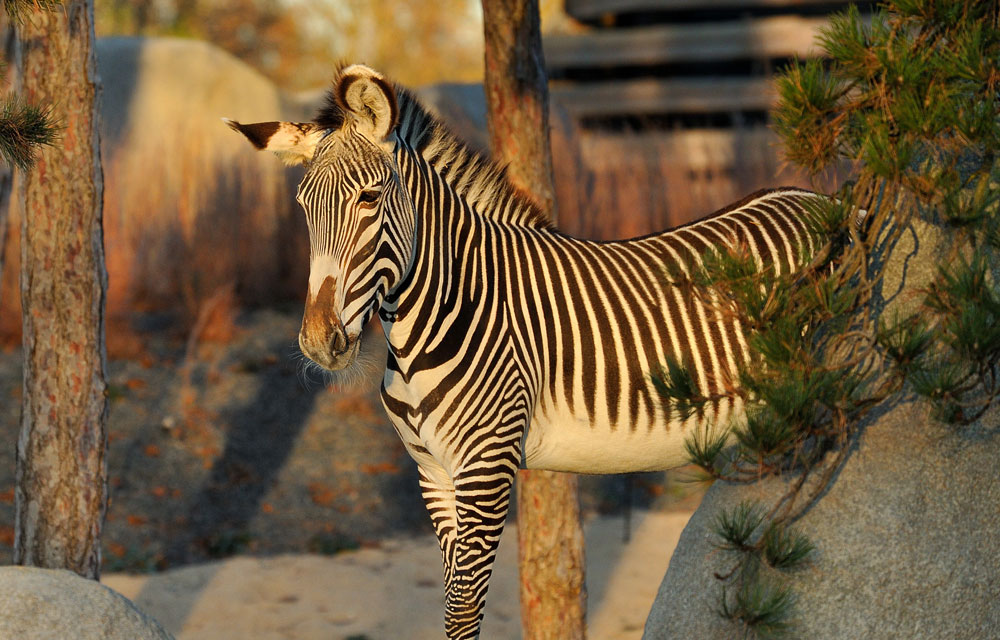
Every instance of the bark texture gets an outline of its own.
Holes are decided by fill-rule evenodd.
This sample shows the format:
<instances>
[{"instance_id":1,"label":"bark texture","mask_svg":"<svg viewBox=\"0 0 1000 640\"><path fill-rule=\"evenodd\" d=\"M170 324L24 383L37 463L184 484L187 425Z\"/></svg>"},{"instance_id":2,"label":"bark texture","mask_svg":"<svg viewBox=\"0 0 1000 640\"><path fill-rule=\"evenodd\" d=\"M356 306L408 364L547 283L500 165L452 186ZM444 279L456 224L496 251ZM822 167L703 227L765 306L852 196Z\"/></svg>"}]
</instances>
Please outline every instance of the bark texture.
<instances>
[{"instance_id":1,"label":"bark texture","mask_svg":"<svg viewBox=\"0 0 1000 640\"><path fill-rule=\"evenodd\" d=\"M517 500L522 637L526 640L581 640L586 638L586 601L584 540L580 517L577 484L577 477L573 474L539 470L521 470L518 477Z\"/></svg>"},{"instance_id":2,"label":"bark texture","mask_svg":"<svg viewBox=\"0 0 1000 640\"><path fill-rule=\"evenodd\" d=\"M537 0L483 0L485 32L485 83L491 146L494 158L508 165L509 179L531 198L554 220L556 215L551 156L547 83L541 43ZM519 567L523 636L524 640L585 639L586 590L584 580L584 544L580 518L576 475L523 469L518 476L518 509Z\"/></svg>"},{"instance_id":3,"label":"bark texture","mask_svg":"<svg viewBox=\"0 0 1000 640\"><path fill-rule=\"evenodd\" d=\"M555 219L556 211L549 123L549 101L546 75L542 50L537 0L483 0L485 43L485 92L487 100L491 149L494 158L508 166L511 180L537 203L541 209Z\"/></svg>"},{"instance_id":4,"label":"bark texture","mask_svg":"<svg viewBox=\"0 0 1000 640\"><path fill-rule=\"evenodd\" d=\"M35 166L21 181L22 216L21 272L24 372L21 430L17 450L15 563L72 570L86 577L98 578L100 565L100 536L107 500L105 423L107 414L103 315L106 285L102 225L102 178L97 131L96 78L92 0L67 0L60 8L32 13L20 30L21 50L20 68L21 94L32 104L50 104L63 129L55 145L41 149Z\"/></svg>"}]
</instances>

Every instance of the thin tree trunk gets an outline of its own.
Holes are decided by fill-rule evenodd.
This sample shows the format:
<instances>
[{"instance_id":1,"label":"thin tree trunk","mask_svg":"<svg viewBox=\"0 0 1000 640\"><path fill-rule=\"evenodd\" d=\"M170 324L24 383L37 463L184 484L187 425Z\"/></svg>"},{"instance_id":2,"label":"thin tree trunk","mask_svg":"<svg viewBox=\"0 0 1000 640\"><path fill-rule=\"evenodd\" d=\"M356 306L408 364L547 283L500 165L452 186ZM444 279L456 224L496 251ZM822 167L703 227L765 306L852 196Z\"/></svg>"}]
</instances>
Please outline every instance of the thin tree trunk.
<instances>
[{"instance_id":1,"label":"thin tree trunk","mask_svg":"<svg viewBox=\"0 0 1000 640\"><path fill-rule=\"evenodd\" d=\"M101 212L103 184L98 145L92 0L69 0L53 10L33 12L20 30L21 46L20 76L22 96L33 104L51 104L57 119L65 127L55 145L41 149L35 167L26 174L19 192L23 201L21 279L24 369L21 431L17 451L15 563L68 570L97 579L100 567L100 536L107 501L105 420L107 412L103 315L106 285Z\"/></svg>"},{"instance_id":2,"label":"thin tree trunk","mask_svg":"<svg viewBox=\"0 0 1000 640\"><path fill-rule=\"evenodd\" d=\"M485 32L485 83L493 157L508 165L509 178L555 220L556 214L550 141L547 81L542 53L537 0L483 0ZM584 581L584 552L576 475L523 469L518 476L518 528L520 584L523 637L527 640L585 639L586 591Z\"/></svg>"},{"instance_id":3,"label":"thin tree trunk","mask_svg":"<svg viewBox=\"0 0 1000 640\"><path fill-rule=\"evenodd\" d=\"M0 310L5 302L5 296L14 295L14 291L4 291L3 282L4 266L6 262L6 252L10 219L11 196L13 188L13 170L7 165L0 167Z\"/></svg>"},{"instance_id":4,"label":"thin tree trunk","mask_svg":"<svg viewBox=\"0 0 1000 640\"><path fill-rule=\"evenodd\" d=\"M9 164L5 163L0 167L0 308L4 307L4 293L10 294L12 292L4 292L2 279L5 262L10 220L11 196L14 176L13 170ZM14 69L15 60L16 34L5 13L0 19L0 49L2 53L4 65L0 70L4 77L0 81L0 94L9 95L17 75Z\"/></svg>"},{"instance_id":5,"label":"thin tree trunk","mask_svg":"<svg viewBox=\"0 0 1000 640\"><path fill-rule=\"evenodd\" d=\"M582 640L586 638L586 602L584 540L580 517L576 475L542 470L520 470L518 477L518 523L519 563L522 636L525 640Z\"/></svg>"}]
</instances>

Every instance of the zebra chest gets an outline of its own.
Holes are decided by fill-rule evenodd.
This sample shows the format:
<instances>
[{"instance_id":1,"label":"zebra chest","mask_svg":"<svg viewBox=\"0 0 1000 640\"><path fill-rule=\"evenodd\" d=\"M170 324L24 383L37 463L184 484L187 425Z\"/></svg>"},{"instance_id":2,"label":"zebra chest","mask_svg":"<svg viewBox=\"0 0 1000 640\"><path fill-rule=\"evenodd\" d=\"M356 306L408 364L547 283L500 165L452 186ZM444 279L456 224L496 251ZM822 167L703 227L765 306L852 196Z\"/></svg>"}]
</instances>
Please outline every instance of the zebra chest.
<instances>
[{"instance_id":1,"label":"zebra chest","mask_svg":"<svg viewBox=\"0 0 1000 640\"><path fill-rule=\"evenodd\" d=\"M463 443L476 439L486 432L496 432L499 423L510 423L511 417L518 413L523 414L522 424L526 424L529 414L528 401L523 392L524 384L519 375L510 375L510 368L503 366L505 340L499 337L486 348L473 344L468 347L443 346L443 351L454 354L452 358L442 358L431 350L394 348L390 341L390 358L383 378L382 393L383 404L393 424L412 457L425 469L440 467L450 473L462 466Z\"/></svg>"},{"instance_id":2,"label":"zebra chest","mask_svg":"<svg viewBox=\"0 0 1000 640\"><path fill-rule=\"evenodd\" d=\"M446 467L440 439L436 437L435 425L425 413L423 406L424 395L419 384L413 384L397 371L387 368L384 377L381 392L382 402L388 416L396 431L411 457L424 469Z\"/></svg>"}]
</instances>

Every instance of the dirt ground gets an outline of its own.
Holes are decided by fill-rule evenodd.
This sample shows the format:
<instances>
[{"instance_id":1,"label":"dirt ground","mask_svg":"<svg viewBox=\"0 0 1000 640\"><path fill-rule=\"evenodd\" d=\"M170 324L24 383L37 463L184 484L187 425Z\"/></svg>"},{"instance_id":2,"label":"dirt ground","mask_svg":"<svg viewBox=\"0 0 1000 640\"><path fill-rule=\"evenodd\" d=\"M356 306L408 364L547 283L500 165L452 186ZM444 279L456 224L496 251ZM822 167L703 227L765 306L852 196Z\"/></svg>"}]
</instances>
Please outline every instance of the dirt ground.
<instances>
[{"instance_id":1,"label":"dirt ground","mask_svg":"<svg viewBox=\"0 0 1000 640\"><path fill-rule=\"evenodd\" d=\"M428 614L439 636L440 560L418 491L415 468L385 417L376 393L385 349L374 332L361 353L370 370L353 389L332 386L305 367L296 345L300 309L263 309L198 324L192 334L179 334L171 317L137 316L127 325L109 327L109 448L110 506L104 532L104 574L149 574L140 593L147 594L171 569L211 585L232 571L261 571L290 561L292 567L361 566L391 549L413 549L412 565L421 569L417 587L435 602ZM698 504L700 492L666 474L581 478L581 506L592 525L620 541L626 529L623 507L628 501L637 508L634 529L638 536L645 510L686 515ZM0 465L0 563L12 561L14 454L18 430L21 371L19 348L9 347L0 354L0 443L8 462ZM491 601L504 603L494 618L516 620L516 581L509 599L498 576ZM392 637L385 626L345 625L345 637ZM318 586L316 591L352 590L353 578L346 576ZM210 597L179 618L190 622L201 606L210 618L216 609ZM335 635L280 634L271 637L339 637ZM505 538L508 555L513 551L513 526ZM224 637L184 631L182 637ZM654 581L657 585L670 553L664 550L663 565ZM229 559L228 564L203 564Z\"/></svg>"},{"instance_id":2,"label":"dirt ground","mask_svg":"<svg viewBox=\"0 0 1000 640\"><path fill-rule=\"evenodd\" d=\"M328 556L306 555L244 556L176 569L153 575L106 574L102 581L133 600L180 640L224 640L250 638L258 640L380 640L384 639L439 640L443 634L443 600L436 542L431 535L386 539L377 546ZM594 516L586 523L588 610L588 637L592 640L639 640L652 602L689 513L639 511L634 517L634 534L629 542L623 541L621 516ZM482 637L513 640L520 637L515 538L512 531L502 542L488 597Z\"/></svg>"}]
</instances>

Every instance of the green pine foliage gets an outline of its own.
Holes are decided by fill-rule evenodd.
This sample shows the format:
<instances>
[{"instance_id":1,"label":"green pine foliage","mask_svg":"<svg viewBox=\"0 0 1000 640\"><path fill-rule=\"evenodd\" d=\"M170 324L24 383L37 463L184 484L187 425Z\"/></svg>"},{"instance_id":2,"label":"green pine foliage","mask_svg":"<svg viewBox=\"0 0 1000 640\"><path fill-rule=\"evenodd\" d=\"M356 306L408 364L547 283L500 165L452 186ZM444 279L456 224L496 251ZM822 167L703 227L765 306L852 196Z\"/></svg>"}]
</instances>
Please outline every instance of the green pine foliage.
<instances>
[{"instance_id":1,"label":"green pine foliage","mask_svg":"<svg viewBox=\"0 0 1000 640\"><path fill-rule=\"evenodd\" d=\"M718 514L712 530L721 541L717 545L720 549L745 553L754 550L753 542L757 531L765 519L765 512L759 504L745 500L731 510L724 510Z\"/></svg>"},{"instance_id":2,"label":"green pine foliage","mask_svg":"<svg viewBox=\"0 0 1000 640\"><path fill-rule=\"evenodd\" d=\"M663 398L667 398L672 411L682 420L686 420L695 415L702 416L709 399L698 392L697 385L688 367L683 365L674 358L667 358L666 366L652 376L653 384Z\"/></svg>"},{"instance_id":3,"label":"green pine foliage","mask_svg":"<svg viewBox=\"0 0 1000 640\"><path fill-rule=\"evenodd\" d=\"M704 472L707 476L713 480L720 477L720 472L719 468L722 463L724 449L726 448L729 432L725 430L709 430L706 423L696 427L685 441L685 450L690 461Z\"/></svg>"},{"instance_id":4,"label":"green pine foliage","mask_svg":"<svg viewBox=\"0 0 1000 640\"><path fill-rule=\"evenodd\" d=\"M890 321L881 320L877 340L883 352L892 360L892 364L903 378L909 374L920 370L923 365L923 358L935 337L934 333L930 331L926 321L916 316L900 319L897 312Z\"/></svg>"},{"instance_id":5,"label":"green pine foliage","mask_svg":"<svg viewBox=\"0 0 1000 640\"><path fill-rule=\"evenodd\" d=\"M786 636L793 627L795 597L790 587L783 578L784 574L805 566L814 548L807 538L786 525L768 521L769 515L760 503L746 501L719 513L713 526L713 531L720 541L716 546L735 560L735 565L727 574L715 576L722 584L716 609L718 614L738 626L743 638L777 638Z\"/></svg>"},{"instance_id":6,"label":"green pine foliage","mask_svg":"<svg viewBox=\"0 0 1000 640\"><path fill-rule=\"evenodd\" d=\"M6 95L0 105L0 154L9 166L28 171L34 163L37 147L54 144L61 127L55 120L49 107L27 104L18 95ZM32 12L40 10L51 10L61 5L61 0L4 0L4 8L10 20L16 25L23 23Z\"/></svg>"},{"instance_id":7,"label":"green pine foliage","mask_svg":"<svg viewBox=\"0 0 1000 640\"><path fill-rule=\"evenodd\" d=\"M854 7L833 18L819 40L829 58L792 64L777 80L781 100L772 120L790 159L817 174L835 166L853 168L853 177L832 200L811 206L807 220L815 235L827 242L810 263L794 275L779 276L757 264L744 246L710 251L685 283L694 293L748 329L752 364L725 385L748 407L745 420L731 428L737 450L719 465L712 456L723 456L724 446L708 437L693 438L688 448L693 461L716 477L739 481L813 464L823 452L841 449L861 415L901 389L930 399L938 416L960 423L978 418L1000 392L996 366L1000 353L1000 294L993 270L1000 254L1000 3L968 0L907 0L884 3L869 21ZM941 259L938 278L926 289L921 307L912 317L874 318L870 302L882 268L872 257L894 242L908 222L917 217L953 235L953 251ZM671 361L658 379L665 399L682 417L701 416L706 398L682 366ZM777 519L795 515L791 499Z\"/></svg>"},{"instance_id":8,"label":"green pine foliage","mask_svg":"<svg viewBox=\"0 0 1000 640\"><path fill-rule=\"evenodd\" d=\"M784 524L776 523L772 521L768 526L762 538L761 544L763 555L768 565L776 569L786 571L796 569L805 565L814 550L814 546L807 537Z\"/></svg>"},{"instance_id":9,"label":"green pine foliage","mask_svg":"<svg viewBox=\"0 0 1000 640\"><path fill-rule=\"evenodd\" d=\"M713 527L720 549L735 555L737 566L724 576L719 613L739 626L744 637L766 637L789 632L795 599L780 576L808 561L814 546L789 526L825 488L846 456L860 420L870 409L901 393L927 399L936 418L956 425L979 419L1000 393L1000 120L1000 2L976 0L886 0L869 19L853 7L834 17L819 39L827 58L793 63L776 80L780 101L771 119L789 160L816 175L849 172L851 176L831 201L815 205L808 213L810 229L827 243L796 275L780 277L756 264L744 247L706 253L703 267L683 281L701 299L747 328L751 363L724 385L746 408L746 417L723 434L710 438L706 427L695 428L688 442L689 458L714 478L745 484L768 475L792 473L787 494L772 506L742 504L720 515ZM880 313L883 258L912 222L919 220L947 237L936 278L911 301L909 315ZM702 398L694 378L675 366L668 370L665 399L670 404Z\"/></svg>"},{"instance_id":10,"label":"green pine foliage","mask_svg":"<svg viewBox=\"0 0 1000 640\"><path fill-rule=\"evenodd\" d=\"M719 615L734 622L741 629L741 638L758 638L763 639L787 637L792 627L791 619L796 598L788 585L778 580L768 579L756 573L742 582L730 593L724 590L718 608Z\"/></svg>"},{"instance_id":11,"label":"green pine foliage","mask_svg":"<svg viewBox=\"0 0 1000 640\"><path fill-rule=\"evenodd\" d=\"M62 0L3 0L5 12L14 24L21 24L33 12L39 10L50 10L54 9L62 4Z\"/></svg>"},{"instance_id":12,"label":"green pine foliage","mask_svg":"<svg viewBox=\"0 0 1000 640\"><path fill-rule=\"evenodd\" d=\"M58 127L54 121L50 109L46 107L39 107L24 103L18 96L12 95L4 99L0 108L0 154L8 164L23 170L29 169L33 164L37 147L52 144L57 137Z\"/></svg>"}]
</instances>

